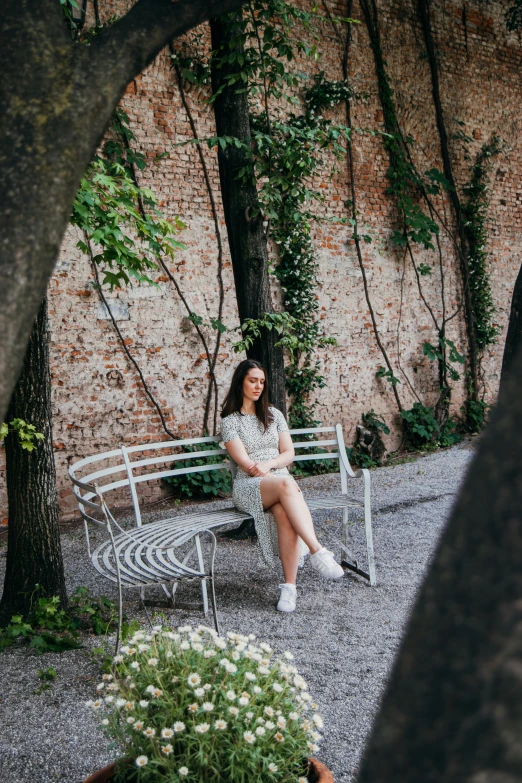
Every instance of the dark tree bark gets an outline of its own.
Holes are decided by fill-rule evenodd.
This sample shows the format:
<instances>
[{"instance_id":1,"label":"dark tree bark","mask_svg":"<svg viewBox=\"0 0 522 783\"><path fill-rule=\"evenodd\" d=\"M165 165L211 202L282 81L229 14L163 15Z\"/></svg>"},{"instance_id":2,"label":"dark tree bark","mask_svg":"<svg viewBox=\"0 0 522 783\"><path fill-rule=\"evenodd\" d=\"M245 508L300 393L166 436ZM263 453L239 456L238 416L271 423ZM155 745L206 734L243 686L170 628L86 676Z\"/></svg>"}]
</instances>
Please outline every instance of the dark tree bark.
<instances>
[{"instance_id":1,"label":"dark tree bark","mask_svg":"<svg viewBox=\"0 0 522 783\"><path fill-rule=\"evenodd\" d=\"M522 394L522 350L518 351L514 360L447 527L443 533L431 568L421 589L364 756L358 783L480 783L484 781L511 783L522 780L522 668Z\"/></svg>"},{"instance_id":2,"label":"dark tree bark","mask_svg":"<svg viewBox=\"0 0 522 783\"><path fill-rule=\"evenodd\" d=\"M0 194L0 329L3 345L0 361L0 417L2 421L20 370L30 331L55 263L81 176L86 169L128 83L140 73L169 41L211 17L236 9L245 0L138 0L126 15L95 37L88 45L73 43L58 0L2 0L0 18Z\"/></svg>"},{"instance_id":3,"label":"dark tree bark","mask_svg":"<svg viewBox=\"0 0 522 783\"><path fill-rule=\"evenodd\" d=\"M65 607L67 603L63 563L59 535L55 464L52 443L51 388L50 381L47 314L47 303L44 297L34 323L24 360L22 371L9 404L7 422L20 418L33 425L46 437L31 453L21 447L16 433L10 433L5 439L7 488L9 514L7 562L4 589L0 606L0 626L10 620L13 614L26 615L30 605L30 598L36 584L40 584L49 596L58 595Z\"/></svg>"},{"instance_id":4,"label":"dark tree bark","mask_svg":"<svg viewBox=\"0 0 522 783\"><path fill-rule=\"evenodd\" d=\"M418 0L418 8L423 30L431 76L432 86L432 93L435 110L444 174L451 186L449 194L455 214L460 245L460 261L463 289L464 309L469 352L469 367L472 380L471 398L477 402L479 393L479 351L475 331L473 305L470 287L468 258L470 249L470 244L463 217L463 210L455 183L449 151L449 146L440 93L439 77L436 50L432 32L430 12L430 0Z\"/></svg>"},{"instance_id":5,"label":"dark tree bark","mask_svg":"<svg viewBox=\"0 0 522 783\"><path fill-rule=\"evenodd\" d=\"M237 301L240 320L261 318L266 312L273 312L269 281L267 244L255 183L236 179L238 171L250 162L244 150L228 144L224 150L219 148L218 157L222 197L234 275ZM236 73L239 67L236 63L218 68L214 62L212 70L212 84L214 93L224 86L214 103L214 109L217 135L237 138L248 145L251 140L247 93L238 91L238 85L227 86L226 77ZM247 352L248 357L258 360L268 369L271 402L286 415L286 402L283 352L280 347L275 347L278 337L275 332L266 330ZM211 20L212 50L221 50L220 55L234 52L243 53L243 46L232 41L238 30L239 14Z\"/></svg>"},{"instance_id":6,"label":"dark tree bark","mask_svg":"<svg viewBox=\"0 0 522 783\"><path fill-rule=\"evenodd\" d=\"M509 322L504 351L501 375L501 385L503 385L515 356L518 350L522 345L522 266L518 274L512 297Z\"/></svg>"}]
</instances>

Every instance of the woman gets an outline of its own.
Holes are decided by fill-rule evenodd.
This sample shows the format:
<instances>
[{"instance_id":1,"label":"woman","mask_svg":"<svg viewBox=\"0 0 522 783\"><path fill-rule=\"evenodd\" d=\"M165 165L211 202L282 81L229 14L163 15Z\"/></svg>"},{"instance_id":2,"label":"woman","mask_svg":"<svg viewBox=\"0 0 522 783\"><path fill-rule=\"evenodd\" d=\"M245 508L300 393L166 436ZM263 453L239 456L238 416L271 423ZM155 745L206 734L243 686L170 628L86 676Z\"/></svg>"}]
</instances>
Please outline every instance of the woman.
<instances>
[{"instance_id":1,"label":"woman","mask_svg":"<svg viewBox=\"0 0 522 783\"><path fill-rule=\"evenodd\" d=\"M294 460L294 450L288 426L282 413L268 404L268 391L265 371L259 362L247 359L241 362L236 369L222 409L222 439L228 452L238 467L233 484L233 500L239 510L250 513L254 519L262 556L267 565L274 566L274 549L278 548L285 578L277 608L281 612L293 612L296 605L296 577L302 548L311 552L310 563L324 577L335 579L343 577L343 569L333 558L333 554L320 545L316 537L310 512L295 480L290 476L286 466Z\"/></svg>"}]
</instances>

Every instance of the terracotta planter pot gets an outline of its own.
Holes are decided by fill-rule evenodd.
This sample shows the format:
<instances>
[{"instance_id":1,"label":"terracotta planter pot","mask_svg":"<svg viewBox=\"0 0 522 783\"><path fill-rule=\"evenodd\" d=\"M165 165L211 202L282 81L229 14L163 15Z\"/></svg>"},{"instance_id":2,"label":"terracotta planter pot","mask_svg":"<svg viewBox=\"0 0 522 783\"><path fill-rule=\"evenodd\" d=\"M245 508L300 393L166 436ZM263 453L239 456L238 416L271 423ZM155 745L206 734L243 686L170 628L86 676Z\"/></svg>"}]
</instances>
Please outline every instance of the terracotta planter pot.
<instances>
[{"instance_id":1,"label":"terracotta planter pot","mask_svg":"<svg viewBox=\"0 0 522 783\"><path fill-rule=\"evenodd\" d=\"M335 783L333 776L326 766L321 761L311 757L310 762L311 767L310 774L310 783ZM96 772L85 780L84 783L108 783L114 774L115 770L115 763L111 763L102 769Z\"/></svg>"}]
</instances>

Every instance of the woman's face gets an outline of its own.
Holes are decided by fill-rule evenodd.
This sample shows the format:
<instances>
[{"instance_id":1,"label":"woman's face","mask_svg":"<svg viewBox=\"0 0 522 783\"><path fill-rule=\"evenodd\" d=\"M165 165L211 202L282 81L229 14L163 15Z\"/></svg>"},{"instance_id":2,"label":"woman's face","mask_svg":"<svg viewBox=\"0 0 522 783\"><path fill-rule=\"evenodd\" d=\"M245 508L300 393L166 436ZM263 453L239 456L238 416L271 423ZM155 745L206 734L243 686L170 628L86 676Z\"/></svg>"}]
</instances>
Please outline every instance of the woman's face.
<instances>
[{"instance_id":1,"label":"woman's face","mask_svg":"<svg viewBox=\"0 0 522 783\"><path fill-rule=\"evenodd\" d=\"M263 370L256 368L251 368L248 372L243 382L243 396L245 400L247 399L252 401L255 403L261 395L263 391L265 383L265 374Z\"/></svg>"}]
</instances>

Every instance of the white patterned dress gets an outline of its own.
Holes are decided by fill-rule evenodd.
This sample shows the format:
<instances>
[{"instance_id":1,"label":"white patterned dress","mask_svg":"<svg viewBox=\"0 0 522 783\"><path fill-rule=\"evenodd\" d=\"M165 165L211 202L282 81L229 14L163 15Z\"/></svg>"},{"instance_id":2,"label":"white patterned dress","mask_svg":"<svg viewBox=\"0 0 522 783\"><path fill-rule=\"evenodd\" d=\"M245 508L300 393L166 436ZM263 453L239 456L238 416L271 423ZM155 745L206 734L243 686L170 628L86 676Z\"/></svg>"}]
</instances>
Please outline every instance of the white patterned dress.
<instances>
[{"instance_id":1,"label":"white patterned dress","mask_svg":"<svg viewBox=\"0 0 522 783\"><path fill-rule=\"evenodd\" d=\"M278 409L270 407L274 419L265 431L261 423L255 414L244 414L236 412L222 419L221 428L221 439L223 443L239 438L253 462L267 461L278 457L280 453L279 446L279 433L290 431L283 415ZM274 554L278 554L277 529L272 512L264 511L260 490L260 483L264 477L252 477L238 466L236 476L233 482L233 502L239 510L251 514L254 520L262 559L267 566L275 566ZM286 476L290 475L286 467L270 470L269 475ZM301 540L301 566L308 549Z\"/></svg>"}]
</instances>

